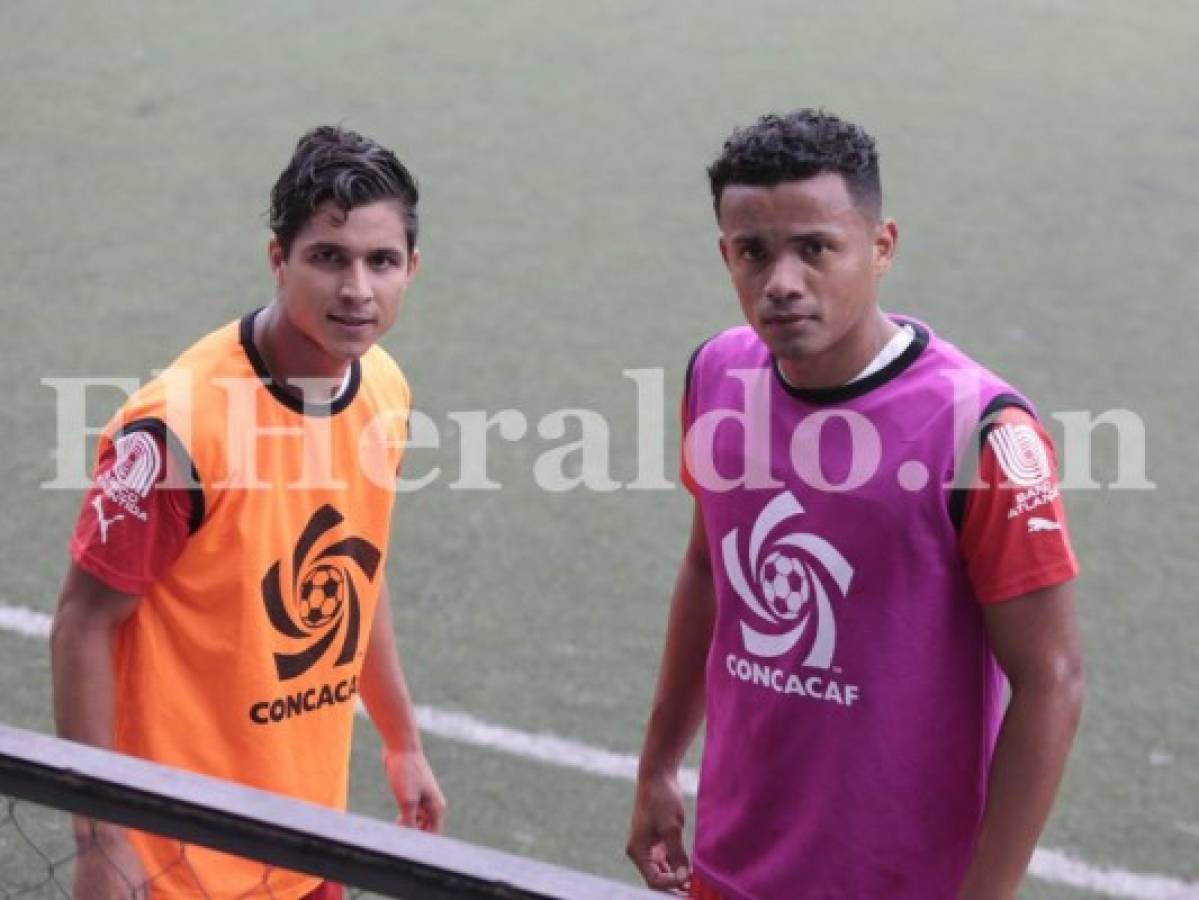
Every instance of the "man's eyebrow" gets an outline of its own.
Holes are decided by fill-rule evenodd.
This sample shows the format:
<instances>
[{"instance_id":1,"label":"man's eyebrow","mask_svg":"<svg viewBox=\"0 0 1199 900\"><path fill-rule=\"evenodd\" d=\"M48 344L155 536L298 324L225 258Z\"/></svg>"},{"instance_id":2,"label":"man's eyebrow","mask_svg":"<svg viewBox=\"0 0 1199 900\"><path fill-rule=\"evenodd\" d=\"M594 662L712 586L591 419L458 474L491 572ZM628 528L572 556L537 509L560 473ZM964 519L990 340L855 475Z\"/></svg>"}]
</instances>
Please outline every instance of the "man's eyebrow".
<instances>
[{"instance_id":1,"label":"man's eyebrow","mask_svg":"<svg viewBox=\"0 0 1199 900\"><path fill-rule=\"evenodd\" d=\"M347 245L331 240L319 240L303 245L304 251L325 250L334 250L345 253L350 252ZM363 251L364 255L383 253L394 254L403 256L406 252L406 248L403 244L397 243L395 244L383 244L367 248Z\"/></svg>"},{"instance_id":2,"label":"man's eyebrow","mask_svg":"<svg viewBox=\"0 0 1199 900\"><path fill-rule=\"evenodd\" d=\"M739 244L744 244L760 242L763 240L763 236L758 232L737 232L733 233L729 239L732 243Z\"/></svg>"},{"instance_id":3,"label":"man's eyebrow","mask_svg":"<svg viewBox=\"0 0 1199 900\"><path fill-rule=\"evenodd\" d=\"M831 240L842 237L845 230L834 226L821 226L791 233L786 236L787 242L797 242L815 239ZM755 231L745 231L743 232L734 232L729 238L730 242L736 244L744 244L760 242L766 239L765 235L761 232Z\"/></svg>"},{"instance_id":4,"label":"man's eyebrow","mask_svg":"<svg viewBox=\"0 0 1199 900\"><path fill-rule=\"evenodd\" d=\"M828 240L833 239L837 239L843 235L844 230L836 227L819 227L791 234L788 238L789 241L796 242L818 239Z\"/></svg>"}]
</instances>

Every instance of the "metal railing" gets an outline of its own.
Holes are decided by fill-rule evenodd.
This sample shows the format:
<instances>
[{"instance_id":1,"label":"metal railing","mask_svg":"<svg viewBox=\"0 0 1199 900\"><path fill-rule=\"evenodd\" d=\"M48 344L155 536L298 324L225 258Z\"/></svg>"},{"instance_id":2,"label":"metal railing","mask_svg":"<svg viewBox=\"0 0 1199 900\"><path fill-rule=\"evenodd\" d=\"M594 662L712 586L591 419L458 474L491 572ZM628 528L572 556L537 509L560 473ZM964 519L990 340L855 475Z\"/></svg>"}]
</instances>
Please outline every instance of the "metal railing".
<instances>
[{"instance_id":1,"label":"metal railing","mask_svg":"<svg viewBox=\"0 0 1199 900\"><path fill-rule=\"evenodd\" d=\"M560 898L564 900L644 900L661 895L545 863L356 815L339 812L283 796L0 724L0 795L116 824L260 861L266 866L303 872L351 887L406 900L462 900L466 898ZM33 848L49 873L44 882L69 898L67 869L72 858ZM0 812L0 827L11 826L16 841L37 844L11 801ZM26 896L16 873L0 871L0 897Z\"/></svg>"}]
</instances>

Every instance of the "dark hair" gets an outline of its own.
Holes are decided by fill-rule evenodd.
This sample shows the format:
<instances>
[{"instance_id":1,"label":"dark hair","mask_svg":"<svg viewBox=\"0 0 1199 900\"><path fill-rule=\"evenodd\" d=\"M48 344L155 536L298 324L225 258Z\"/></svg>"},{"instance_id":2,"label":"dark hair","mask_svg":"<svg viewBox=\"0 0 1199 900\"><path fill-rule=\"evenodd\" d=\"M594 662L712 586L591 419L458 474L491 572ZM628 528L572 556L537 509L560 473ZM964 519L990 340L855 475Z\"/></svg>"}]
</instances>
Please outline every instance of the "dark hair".
<instances>
[{"instance_id":1,"label":"dark hair","mask_svg":"<svg viewBox=\"0 0 1199 900\"><path fill-rule=\"evenodd\" d=\"M269 224L287 257L293 242L319 206L330 200L344 212L360 206L383 200L396 200L402 208L409 254L415 248L418 232L418 188L414 177L390 150L355 132L336 126L319 126L300 137L290 161L271 190Z\"/></svg>"},{"instance_id":2,"label":"dark hair","mask_svg":"<svg viewBox=\"0 0 1199 900\"><path fill-rule=\"evenodd\" d=\"M804 180L826 172L843 175L849 193L859 210L876 218L881 215L882 197L875 140L861 127L819 110L801 109L782 116L765 114L752 126L736 129L724 144L722 152L707 170L717 217L722 192L728 185L774 186L785 181Z\"/></svg>"}]
</instances>

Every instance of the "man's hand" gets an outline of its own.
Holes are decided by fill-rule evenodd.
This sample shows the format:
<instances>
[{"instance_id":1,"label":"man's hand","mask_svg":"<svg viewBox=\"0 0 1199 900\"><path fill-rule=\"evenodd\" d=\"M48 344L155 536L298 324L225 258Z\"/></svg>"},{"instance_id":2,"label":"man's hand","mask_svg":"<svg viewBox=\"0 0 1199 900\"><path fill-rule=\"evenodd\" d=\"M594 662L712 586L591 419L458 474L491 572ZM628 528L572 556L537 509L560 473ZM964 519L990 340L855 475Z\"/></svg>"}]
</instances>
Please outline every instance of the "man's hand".
<instances>
[{"instance_id":1,"label":"man's hand","mask_svg":"<svg viewBox=\"0 0 1199 900\"><path fill-rule=\"evenodd\" d=\"M687 889L690 879L690 863L684 846L683 831L685 817L682 793L675 775L656 775L639 779L634 804L626 852L650 888L657 890L682 892Z\"/></svg>"},{"instance_id":2,"label":"man's hand","mask_svg":"<svg viewBox=\"0 0 1199 900\"><path fill-rule=\"evenodd\" d=\"M383 765L399 809L398 824L432 833L441 833L446 807L446 801L429 764L421 750L389 751L385 749L383 753Z\"/></svg>"},{"instance_id":3,"label":"man's hand","mask_svg":"<svg viewBox=\"0 0 1199 900\"><path fill-rule=\"evenodd\" d=\"M77 854L73 885L73 900L147 900L148 894L145 871L125 832L117 827L81 819L76 826Z\"/></svg>"}]
</instances>

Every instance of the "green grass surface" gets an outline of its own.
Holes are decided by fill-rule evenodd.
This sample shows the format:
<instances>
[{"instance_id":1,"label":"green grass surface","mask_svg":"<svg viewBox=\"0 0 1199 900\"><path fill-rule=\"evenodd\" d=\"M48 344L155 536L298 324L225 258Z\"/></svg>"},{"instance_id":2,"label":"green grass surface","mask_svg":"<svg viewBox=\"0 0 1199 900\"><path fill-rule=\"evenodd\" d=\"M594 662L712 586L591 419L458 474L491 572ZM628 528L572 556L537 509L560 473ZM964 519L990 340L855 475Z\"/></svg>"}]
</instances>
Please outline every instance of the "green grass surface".
<instances>
[{"instance_id":1,"label":"green grass surface","mask_svg":"<svg viewBox=\"0 0 1199 900\"><path fill-rule=\"evenodd\" d=\"M65 561L65 543L80 495L39 489L53 473L54 397L42 377L146 374L206 331L269 299L263 215L267 191L300 131L337 120L394 146L422 180L424 268L386 345L405 365L420 407L444 425L447 410L520 408L532 419L563 406L598 409L613 423L612 472L625 480L635 471L634 388L621 369L665 366L671 409L692 347L738 315L717 255L703 169L730 128L766 111L818 104L865 123L880 140L888 211L900 221L900 259L884 286L885 305L919 317L1028 391L1043 411L1131 408L1147 422L1152 492L1074 492L1067 500L1083 572L1080 593L1089 685L1087 712L1065 787L1043 842L1100 864L1199 879L1199 621L1194 613L1196 515L1193 305L1199 293L1199 64L1199 13L1187 4L1031 0L1002 6L923 0L907 4L751 3L712 9L681 3L358 4L352 13L309 4L6 5L0 15L0 206L6 218L0 250L0 383L7 387L0 461L0 602L50 611ZM455 492L440 484L399 500L389 567L400 642L417 699L523 729L556 733L623 752L636 752L656 669L668 591L690 513L683 492L545 495L532 483L532 460L550 444L535 437L491 446L497 493ZM452 834L605 874L629 877L621 856L630 786L430 739L453 805ZM0 719L48 729L46 664L42 645L0 634ZM362 740L355 761L354 806L386 816L372 743ZM1096 478L1110 482L1115 471L1110 435L1096 437ZM446 446L419 459L456 473L455 437L443 427ZM96 392L92 424L101 424L119 398ZM1031 883L1027 897L1071 897Z\"/></svg>"}]
</instances>

